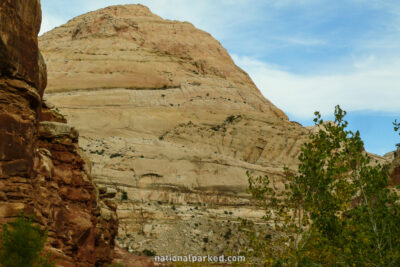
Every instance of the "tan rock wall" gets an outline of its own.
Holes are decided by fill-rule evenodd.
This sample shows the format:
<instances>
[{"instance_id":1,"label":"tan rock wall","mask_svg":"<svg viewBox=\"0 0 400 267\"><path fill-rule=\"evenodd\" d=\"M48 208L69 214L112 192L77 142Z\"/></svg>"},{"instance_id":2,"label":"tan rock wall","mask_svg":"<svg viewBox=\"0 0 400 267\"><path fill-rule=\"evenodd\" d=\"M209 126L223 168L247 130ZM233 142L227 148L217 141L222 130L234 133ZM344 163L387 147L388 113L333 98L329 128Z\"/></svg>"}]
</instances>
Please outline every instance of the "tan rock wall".
<instances>
[{"instance_id":1,"label":"tan rock wall","mask_svg":"<svg viewBox=\"0 0 400 267\"><path fill-rule=\"evenodd\" d=\"M97 185L117 191L114 198L119 202L117 212L120 224L117 243L133 252L141 252L146 249L161 253L220 253L228 249L238 249L241 245L228 244L223 236L236 227L239 217L258 218L263 214L254 208L246 191L248 184L246 171L269 175L278 181L282 176L283 165L295 166L299 148L308 131L296 123L291 123L282 111L264 98L246 73L235 65L225 48L209 34L196 28L190 23L164 20L141 5L128 5L109 7L80 16L40 37L40 46L48 67L49 84L46 96L80 132L80 145L93 163L92 174ZM128 200L121 200L126 192ZM210 242L204 243L206 235Z\"/></svg>"}]
</instances>

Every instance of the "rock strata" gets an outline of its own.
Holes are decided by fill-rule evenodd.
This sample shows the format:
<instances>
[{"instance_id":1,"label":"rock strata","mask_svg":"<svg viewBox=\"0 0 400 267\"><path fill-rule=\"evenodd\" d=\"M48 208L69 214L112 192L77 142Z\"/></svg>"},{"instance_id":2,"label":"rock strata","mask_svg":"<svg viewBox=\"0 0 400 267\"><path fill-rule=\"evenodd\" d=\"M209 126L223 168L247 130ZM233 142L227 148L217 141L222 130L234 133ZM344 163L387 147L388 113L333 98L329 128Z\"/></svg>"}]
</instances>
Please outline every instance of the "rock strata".
<instances>
[{"instance_id":1,"label":"rock strata","mask_svg":"<svg viewBox=\"0 0 400 267\"><path fill-rule=\"evenodd\" d=\"M248 75L236 66L226 50L210 34L195 28L191 23L164 20L142 5L108 7L79 16L40 37L40 45L49 70L49 85L45 96L56 105L80 133L80 145L93 163L94 182L105 189L101 192L111 197L116 192L114 199L118 201L117 212L120 224L117 243L131 252L180 255L216 254L241 250L243 239L235 234L239 217L258 219L264 214L255 208L246 191L248 184L246 170L261 175L269 175L279 189L284 167L296 168L300 147L311 131L294 122L290 122L283 112L262 96Z\"/></svg>"},{"instance_id":2,"label":"rock strata","mask_svg":"<svg viewBox=\"0 0 400 267\"><path fill-rule=\"evenodd\" d=\"M29 215L33 215L35 222L48 229L49 236L46 248L52 255L58 266L103 266L112 261L114 243L118 222L115 214L116 206L114 202L107 199L100 199L92 182L90 171L90 162L86 160L84 154L78 146L78 133L74 128L66 124L62 116L45 104L42 105L42 97L46 84L46 66L39 52L37 36L41 21L40 0L5 0L0 2L0 207L0 225L11 220L23 210Z\"/></svg>"}]
</instances>

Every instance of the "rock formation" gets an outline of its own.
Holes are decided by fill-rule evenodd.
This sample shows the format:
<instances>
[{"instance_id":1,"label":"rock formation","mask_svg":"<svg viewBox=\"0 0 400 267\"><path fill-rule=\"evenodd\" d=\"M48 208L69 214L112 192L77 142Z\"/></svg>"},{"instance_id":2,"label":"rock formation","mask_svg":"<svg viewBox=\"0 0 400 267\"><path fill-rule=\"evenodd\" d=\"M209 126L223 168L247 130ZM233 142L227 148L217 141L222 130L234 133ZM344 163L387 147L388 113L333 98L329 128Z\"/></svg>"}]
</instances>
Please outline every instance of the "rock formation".
<instances>
[{"instance_id":1,"label":"rock formation","mask_svg":"<svg viewBox=\"0 0 400 267\"><path fill-rule=\"evenodd\" d=\"M389 152L387 155L391 160L392 158L392 162L390 170L391 182L392 184L397 186L400 185L400 147L395 151L391 152L389 156Z\"/></svg>"},{"instance_id":2,"label":"rock formation","mask_svg":"<svg viewBox=\"0 0 400 267\"><path fill-rule=\"evenodd\" d=\"M88 154L94 165L93 176L97 184L117 193L120 226L118 241L120 245L134 251L152 250L157 253L216 253L228 249L224 238L240 216L260 217L260 212L254 209L245 190L248 186L246 171L269 175L279 179L285 164L294 167L301 143L308 131L296 123L290 122L284 113L264 98L246 73L236 66L225 49L207 33L197 29L190 23L164 20L140 5L109 7L80 16L40 37L40 46L48 67L49 83L46 95L81 133L80 145ZM121 200L125 191L128 200Z\"/></svg>"},{"instance_id":3,"label":"rock formation","mask_svg":"<svg viewBox=\"0 0 400 267\"><path fill-rule=\"evenodd\" d=\"M236 66L226 50L211 35L196 28L190 23L165 20L151 13L148 8L140 5L110 7L82 15L40 37L40 46L49 70L49 83L46 95L81 133L80 145L88 154L94 165L93 172L95 183L106 188L103 192L117 195L119 224L118 244L136 252L148 251L163 254L207 254L237 251L242 240L233 234L239 217L258 218L263 214L254 208L246 191L248 184L246 171L268 175L274 179L278 188L284 165L295 168L300 147L310 130L290 121L284 113L264 98L246 73Z\"/></svg>"},{"instance_id":4,"label":"rock formation","mask_svg":"<svg viewBox=\"0 0 400 267\"><path fill-rule=\"evenodd\" d=\"M0 2L0 207L0 225L19 215L21 210L34 216L35 222L48 229L48 241L45 248L50 251L58 266L102 266L112 261L114 245L114 237L117 231L116 205L110 200L100 200L90 176L90 164L78 146L78 133L75 128L65 123L65 119L48 105L42 105L42 98L46 83L46 66L39 52L37 36L40 28L41 12L39 0L5 0Z\"/></svg>"}]
</instances>

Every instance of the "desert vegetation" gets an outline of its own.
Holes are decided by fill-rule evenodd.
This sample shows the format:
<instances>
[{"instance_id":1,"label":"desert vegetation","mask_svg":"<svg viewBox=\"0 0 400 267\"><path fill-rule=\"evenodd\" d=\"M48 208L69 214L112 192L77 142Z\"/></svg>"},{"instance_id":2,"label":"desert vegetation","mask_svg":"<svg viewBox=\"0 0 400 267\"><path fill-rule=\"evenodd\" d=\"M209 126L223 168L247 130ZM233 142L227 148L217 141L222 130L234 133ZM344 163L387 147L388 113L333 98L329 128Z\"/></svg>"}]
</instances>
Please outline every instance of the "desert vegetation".
<instances>
[{"instance_id":1,"label":"desert vegetation","mask_svg":"<svg viewBox=\"0 0 400 267\"><path fill-rule=\"evenodd\" d=\"M4 224L2 228L0 248L0 267L49 267L56 266L50 260L50 254L44 255L43 249L47 238L47 232L40 229L40 227L35 225L31 217L27 219L23 213L15 220L7 224Z\"/></svg>"},{"instance_id":2,"label":"desert vegetation","mask_svg":"<svg viewBox=\"0 0 400 267\"><path fill-rule=\"evenodd\" d=\"M266 266L400 266L400 198L395 187L389 185L389 165L372 164L371 159L364 150L364 145L359 133L347 130L348 122L344 119L346 113L338 105L335 109L335 121L325 123L317 111L314 121L320 131L310 134L309 141L302 146L299 161L298 172L294 173L285 167L284 190L276 190L276 183L267 176L255 177L249 172L249 191L265 211L265 227L259 229L251 222L243 220L241 230L247 233L249 243L245 251L249 259L261 259ZM399 130L399 123L394 121L395 131Z\"/></svg>"}]
</instances>

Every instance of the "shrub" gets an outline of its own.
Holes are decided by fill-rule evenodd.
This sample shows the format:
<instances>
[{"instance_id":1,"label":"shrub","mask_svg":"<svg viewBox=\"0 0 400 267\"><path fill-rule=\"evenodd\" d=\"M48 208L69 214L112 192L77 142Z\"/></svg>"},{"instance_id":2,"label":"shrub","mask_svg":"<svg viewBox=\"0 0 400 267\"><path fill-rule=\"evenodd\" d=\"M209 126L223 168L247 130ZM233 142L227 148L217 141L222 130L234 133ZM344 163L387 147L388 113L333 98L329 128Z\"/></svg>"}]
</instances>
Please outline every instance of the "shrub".
<instances>
[{"instance_id":1,"label":"shrub","mask_svg":"<svg viewBox=\"0 0 400 267\"><path fill-rule=\"evenodd\" d=\"M43 257L43 250L47 237L47 232L42 230L33 224L32 218L26 219L23 212L15 221L3 225L3 229L1 237L0 254L0 266L5 267L27 267L31 266L40 267L48 267L55 265L49 261L50 253Z\"/></svg>"},{"instance_id":2,"label":"shrub","mask_svg":"<svg viewBox=\"0 0 400 267\"><path fill-rule=\"evenodd\" d=\"M114 153L110 155L110 157L111 159L117 157L122 157L123 155L119 153Z\"/></svg>"},{"instance_id":3,"label":"shrub","mask_svg":"<svg viewBox=\"0 0 400 267\"><path fill-rule=\"evenodd\" d=\"M317 111L314 121L320 128L319 133L309 135L309 141L302 146L299 161L298 172L294 173L285 168L284 189L278 192L274 190L273 181L266 177L253 177L249 172L249 190L253 197L266 209L265 220L272 227L257 230L252 222L243 221L241 229L247 232L249 239L248 254L254 257L259 257L271 266L400 266L400 200L394 189L389 187L388 165L370 165L370 158L363 150L363 144L358 131L356 133L346 130L348 123L343 119L347 113L337 106L335 110L335 123L324 123Z\"/></svg>"},{"instance_id":4,"label":"shrub","mask_svg":"<svg viewBox=\"0 0 400 267\"><path fill-rule=\"evenodd\" d=\"M227 231L224 235L224 238L227 239L229 239L231 237L232 233L231 229L229 227Z\"/></svg>"},{"instance_id":5,"label":"shrub","mask_svg":"<svg viewBox=\"0 0 400 267\"><path fill-rule=\"evenodd\" d=\"M121 201L122 199L122 201L127 200L128 200L128 195L126 191L122 191Z\"/></svg>"},{"instance_id":6,"label":"shrub","mask_svg":"<svg viewBox=\"0 0 400 267\"><path fill-rule=\"evenodd\" d=\"M227 117L226 120L227 123L232 123L235 118L235 116L233 115L231 115Z\"/></svg>"},{"instance_id":7,"label":"shrub","mask_svg":"<svg viewBox=\"0 0 400 267\"><path fill-rule=\"evenodd\" d=\"M152 257L156 255L156 253L152 250L144 249L142 252L145 256L150 257Z\"/></svg>"}]
</instances>

